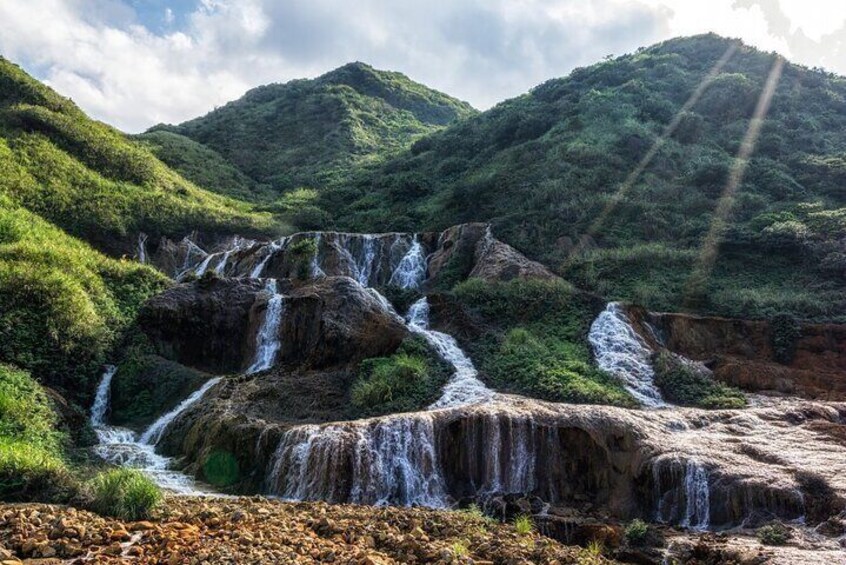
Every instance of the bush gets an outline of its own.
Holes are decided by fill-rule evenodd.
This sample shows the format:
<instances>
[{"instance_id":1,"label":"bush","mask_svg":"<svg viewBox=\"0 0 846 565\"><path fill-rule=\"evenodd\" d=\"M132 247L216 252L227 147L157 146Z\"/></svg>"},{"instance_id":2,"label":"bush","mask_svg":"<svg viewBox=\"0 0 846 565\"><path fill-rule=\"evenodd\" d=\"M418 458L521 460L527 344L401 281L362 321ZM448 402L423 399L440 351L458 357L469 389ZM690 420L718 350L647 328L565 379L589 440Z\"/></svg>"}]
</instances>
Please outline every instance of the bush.
<instances>
[{"instance_id":1,"label":"bush","mask_svg":"<svg viewBox=\"0 0 846 565\"><path fill-rule=\"evenodd\" d=\"M775 316L770 320L771 334L771 342L776 361L783 364L789 364L792 360L795 352L796 342L801 334L799 325L793 317L788 314L780 314Z\"/></svg>"},{"instance_id":2,"label":"bush","mask_svg":"<svg viewBox=\"0 0 846 565\"><path fill-rule=\"evenodd\" d=\"M449 378L450 371L447 365L436 357L422 338L412 338L405 341L393 356L367 359L359 366L358 377L351 389L351 403L355 416L373 416L395 412L414 411L424 407L437 399L441 388Z\"/></svg>"},{"instance_id":3,"label":"bush","mask_svg":"<svg viewBox=\"0 0 846 565\"><path fill-rule=\"evenodd\" d=\"M776 523L763 526L757 530L757 537L764 545L782 546L787 544L792 537L792 533L789 528L779 523Z\"/></svg>"},{"instance_id":4,"label":"bush","mask_svg":"<svg viewBox=\"0 0 846 565\"><path fill-rule=\"evenodd\" d=\"M514 520L514 527L516 532L521 535L528 535L535 531L535 527L534 522L530 516L525 514L517 516Z\"/></svg>"},{"instance_id":5,"label":"bush","mask_svg":"<svg viewBox=\"0 0 846 565\"><path fill-rule=\"evenodd\" d=\"M27 373L7 365L0 364L0 499L10 501L42 500L63 501L73 493L74 486L64 458L62 447L64 436L56 430L57 417L45 392Z\"/></svg>"},{"instance_id":6,"label":"bush","mask_svg":"<svg viewBox=\"0 0 846 565\"><path fill-rule=\"evenodd\" d=\"M710 409L732 409L745 407L747 402L744 394L739 390L715 381L704 369L700 369L667 350L663 350L655 358L654 364L655 376L654 382L668 401L685 406L693 406Z\"/></svg>"},{"instance_id":7,"label":"bush","mask_svg":"<svg viewBox=\"0 0 846 565\"><path fill-rule=\"evenodd\" d=\"M592 299L575 291L567 282L520 280L496 283L473 279L460 283L453 291L456 299L477 314L491 330L485 337L469 344L473 358L478 360L481 370L497 389L559 402L589 403L634 406L635 402L618 381L591 364L591 356L586 337L590 326L600 308Z\"/></svg>"},{"instance_id":8,"label":"bush","mask_svg":"<svg viewBox=\"0 0 846 565\"><path fill-rule=\"evenodd\" d=\"M158 486L148 477L138 470L121 468L101 472L91 480L89 485L90 505L92 509L99 514L111 516L124 520L136 520L148 518L161 501L162 493Z\"/></svg>"},{"instance_id":9,"label":"bush","mask_svg":"<svg viewBox=\"0 0 846 565\"><path fill-rule=\"evenodd\" d=\"M629 545L636 546L643 545L646 541L649 531L649 527L647 523L639 519L635 519L628 524L624 531L625 538Z\"/></svg>"}]
</instances>

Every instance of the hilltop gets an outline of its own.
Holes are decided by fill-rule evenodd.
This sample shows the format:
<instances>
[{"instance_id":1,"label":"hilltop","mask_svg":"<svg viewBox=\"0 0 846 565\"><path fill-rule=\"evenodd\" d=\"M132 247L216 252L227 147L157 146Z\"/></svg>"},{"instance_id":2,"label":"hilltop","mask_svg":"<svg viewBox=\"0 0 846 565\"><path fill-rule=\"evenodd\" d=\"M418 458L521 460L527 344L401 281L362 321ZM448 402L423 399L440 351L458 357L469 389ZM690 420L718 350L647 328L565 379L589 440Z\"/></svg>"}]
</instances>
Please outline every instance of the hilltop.
<instances>
[{"instance_id":1,"label":"hilltop","mask_svg":"<svg viewBox=\"0 0 846 565\"><path fill-rule=\"evenodd\" d=\"M326 185L346 177L351 169L372 162L377 162L392 154L409 147L411 143L452 123L476 114L470 105L414 82L401 73L377 70L362 62L348 64L312 80L295 80L282 84L270 84L252 89L241 98L198 118L176 126L156 126L150 133L163 130L183 135L216 151L255 182L276 192L305 186ZM187 170L178 163L172 163L178 170Z\"/></svg>"},{"instance_id":2,"label":"hilltop","mask_svg":"<svg viewBox=\"0 0 846 565\"><path fill-rule=\"evenodd\" d=\"M684 308L737 316L768 317L784 311L800 317L834 319L846 312L846 207L846 78L785 63L741 184L733 197L711 277L691 278L703 254L703 245L764 85L777 57L712 34L671 40L549 80L528 93L417 141L409 150L373 169L359 171L356 182L328 187L320 202L341 228L353 230L439 229L463 221L490 221L503 239L577 284L609 298L630 300L663 310ZM626 179L646 159L644 168L628 186ZM709 76L722 57L726 61Z\"/></svg>"}]
</instances>

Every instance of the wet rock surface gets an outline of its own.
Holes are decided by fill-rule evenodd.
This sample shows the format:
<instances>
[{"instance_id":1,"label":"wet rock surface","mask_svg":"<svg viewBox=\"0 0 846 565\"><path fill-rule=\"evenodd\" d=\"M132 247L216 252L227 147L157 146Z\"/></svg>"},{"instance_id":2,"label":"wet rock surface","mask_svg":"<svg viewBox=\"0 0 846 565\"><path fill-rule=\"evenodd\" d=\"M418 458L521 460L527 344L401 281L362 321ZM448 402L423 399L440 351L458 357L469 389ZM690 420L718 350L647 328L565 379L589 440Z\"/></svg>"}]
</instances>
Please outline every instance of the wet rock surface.
<instances>
[{"instance_id":1,"label":"wet rock surface","mask_svg":"<svg viewBox=\"0 0 846 565\"><path fill-rule=\"evenodd\" d=\"M139 315L139 326L162 356L191 367L218 374L243 370L250 362L254 353L256 335L267 308L269 296L262 280L221 278L207 276L196 281L178 285L148 301ZM295 287L289 280L279 281L279 292L283 293L284 314L280 328L281 350L277 363L310 367L326 367L341 364L352 364L364 358L387 354L396 349L408 333L403 323L387 310L375 295L348 277L327 277Z\"/></svg>"},{"instance_id":2,"label":"wet rock surface","mask_svg":"<svg viewBox=\"0 0 846 565\"><path fill-rule=\"evenodd\" d=\"M535 533L518 534L513 527L464 513L418 509L378 508L355 506L334 506L321 503L284 503L259 499L171 498L153 521L123 522L67 507L43 505L0 505L0 562L16 563L23 559L30 563L160 563L164 564L225 563L333 563L371 565L402 563L554 564L582 563L586 552L576 547L568 547ZM610 562L597 556L591 563Z\"/></svg>"}]
</instances>

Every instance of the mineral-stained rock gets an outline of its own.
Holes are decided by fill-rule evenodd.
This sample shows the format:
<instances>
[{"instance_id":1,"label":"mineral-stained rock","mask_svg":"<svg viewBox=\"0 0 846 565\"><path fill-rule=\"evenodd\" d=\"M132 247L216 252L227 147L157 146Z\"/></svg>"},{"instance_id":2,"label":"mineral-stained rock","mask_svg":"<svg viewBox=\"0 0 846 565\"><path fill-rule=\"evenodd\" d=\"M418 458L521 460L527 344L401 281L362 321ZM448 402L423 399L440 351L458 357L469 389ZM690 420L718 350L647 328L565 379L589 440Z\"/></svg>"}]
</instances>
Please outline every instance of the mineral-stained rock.
<instances>
[{"instance_id":1,"label":"mineral-stained rock","mask_svg":"<svg viewBox=\"0 0 846 565\"><path fill-rule=\"evenodd\" d=\"M694 360L707 362L717 379L749 391L771 391L820 400L846 400L846 325L797 323L796 334L792 340L789 360L779 359L774 344L777 331L769 321L735 319L668 313L653 314L632 306L629 310L630 318L638 322L642 335L648 339L660 339L663 345L672 351Z\"/></svg>"}]
</instances>

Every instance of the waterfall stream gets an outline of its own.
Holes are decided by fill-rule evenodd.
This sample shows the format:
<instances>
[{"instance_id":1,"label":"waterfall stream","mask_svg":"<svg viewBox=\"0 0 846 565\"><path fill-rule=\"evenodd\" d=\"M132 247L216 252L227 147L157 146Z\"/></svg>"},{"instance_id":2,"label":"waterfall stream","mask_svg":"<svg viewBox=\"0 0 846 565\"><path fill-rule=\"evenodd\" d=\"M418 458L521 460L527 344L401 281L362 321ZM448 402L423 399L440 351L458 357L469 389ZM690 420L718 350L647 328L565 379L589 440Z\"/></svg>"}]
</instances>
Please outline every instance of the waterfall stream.
<instances>
[{"instance_id":1,"label":"waterfall stream","mask_svg":"<svg viewBox=\"0 0 846 565\"><path fill-rule=\"evenodd\" d=\"M265 291L270 294L263 320L256 337L256 348L254 361L246 371L247 375L268 369L272 367L281 344L279 338L279 331L284 308L284 296L278 292L277 281L269 278L266 283Z\"/></svg>"},{"instance_id":2,"label":"waterfall stream","mask_svg":"<svg viewBox=\"0 0 846 565\"><path fill-rule=\"evenodd\" d=\"M426 260L422 246L417 235L415 235L411 247L399 263L392 273L388 285L406 289L415 289L420 287L426 275Z\"/></svg>"},{"instance_id":3,"label":"waterfall stream","mask_svg":"<svg viewBox=\"0 0 846 565\"><path fill-rule=\"evenodd\" d=\"M203 490L187 475L170 469L173 459L156 454L154 446L168 425L181 413L199 400L220 378L211 379L174 409L161 417L139 437L133 430L105 424L105 416L109 407L111 382L117 368L113 366L107 366L96 392L95 399L91 409L90 421L97 435L99 443L94 449L98 456L112 464L140 469L162 488L177 494L191 495L204 494Z\"/></svg>"},{"instance_id":4,"label":"waterfall stream","mask_svg":"<svg viewBox=\"0 0 846 565\"><path fill-rule=\"evenodd\" d=\"M488 401L494 396L494 392L486 387L478 378L478 372L469 357L462 351L453 337L447 334L429 329L429 307L427 297L422 297L410 307L407 317L407 326L411 332L421 336L434 347L438 354L452 366L455 372L444 388L441 397L428 408L431 409L448 408Z\"/></svg>"},{"instance_id":5,"label":"waterfall stream","mask_svg":"<svg viewBox=\"0 0 846 565\"><path fill-rule=\"evenodd\" d=\"M641 337L635 331L619 303L611 302L599 315L591 326L588 339L593 349L597 365L603 370L613 375L622 381L626 389L643 405L650 408L659 408L667 405L654 383L654 373L651 361L652 352Z\"/></svg>"}]
</instances>

